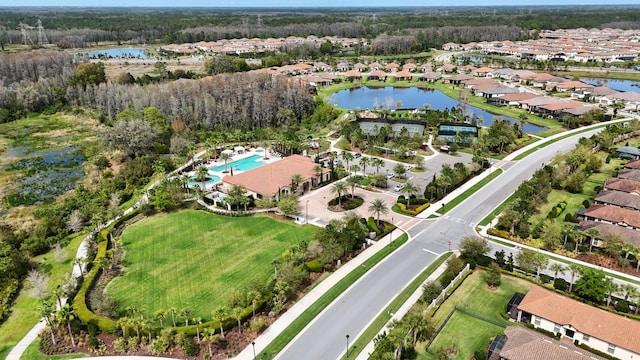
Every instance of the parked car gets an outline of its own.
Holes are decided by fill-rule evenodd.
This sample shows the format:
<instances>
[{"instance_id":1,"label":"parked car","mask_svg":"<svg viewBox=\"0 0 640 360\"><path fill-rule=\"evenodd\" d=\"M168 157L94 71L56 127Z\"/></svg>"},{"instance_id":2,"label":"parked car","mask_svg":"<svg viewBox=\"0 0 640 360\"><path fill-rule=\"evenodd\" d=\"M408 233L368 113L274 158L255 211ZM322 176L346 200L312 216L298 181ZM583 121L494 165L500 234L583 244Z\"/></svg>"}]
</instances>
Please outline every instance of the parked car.
<instances>
[{"instance_id":1,"label":"parked car","mask_svg":"<svg viewBox=\"0 0 640 360\"><path fill-rule=\"evenodd\" d=\"M387 179L390 179L394 177L395 175L392 173L387 173L386 176Z\"/></svg>"},{"instance_id":2,"label":"parked car","mask_svg":"<svg viewBox=\"0 0 640 360\"><path fill-rule=\"evenodd\" d=\"M334 159L334 164L335 166L340 165L342 164L342 160L340 159Z\"/></svg>"},{"instance_id":3,"label":"parked car","mask_svg":"<svg viewBox=\"0 0 640 360\"><path fill-rule=\"evenodd\" d=\"M397 185L392 189L396 192L398 192L402 190L404 186L403 184L399 184Z\"/></svg>"},{"instance_id":4,"label":"parked car","mask_svg":"<svg viewBox=\"0 0 640 360\"><path fill-rule=\"evenodd\" d=\"M354 155L354 159L355 157L356 159L361 157L363 155L360 153L355 153Z\"/></svg>"}]
</instances>

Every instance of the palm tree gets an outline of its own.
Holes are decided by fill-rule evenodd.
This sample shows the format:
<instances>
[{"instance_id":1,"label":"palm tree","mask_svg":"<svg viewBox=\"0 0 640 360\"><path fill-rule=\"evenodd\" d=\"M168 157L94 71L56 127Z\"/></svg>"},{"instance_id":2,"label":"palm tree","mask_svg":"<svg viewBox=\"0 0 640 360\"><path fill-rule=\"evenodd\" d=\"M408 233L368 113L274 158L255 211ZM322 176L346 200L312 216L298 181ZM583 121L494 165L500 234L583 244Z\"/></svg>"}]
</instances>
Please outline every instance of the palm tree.
<instances>
[{"instance_id":1,"label":"palm tree","mask_svg":"<svg viewBox=\"0 0 640 360\"><path fill-rule=\"evenodd\" d=\"M404 185L400 191L402 192L400 193L406 194L408 195L407 200L407 206L411 206L410 205L411 196L417 194L419 191L418 187L410 181L407 181Z\"/></svg>"},{"instance_id":2,"label":"palm tree","mask_svg":"<svg viewBox=\"0 0 640 360\"><path fill-rule=\"evenodd\" d=\"M352 153L345 151L343 151L341 155L342 159L345 161L346 165L345 169L349 169L349 162L353 160L354 160L354 156Z\"/></svg>"},{"instance_id":3,"label":"palm tree","mask_svg":"<svg viewBox=\"0 0 640 360\"><path fill-rule=\"evenodd\" d=\"M76 315L75 310L72 306L72 305L67 303L59 310L59 314L60 318L66 322L67 327L72 344L72 347L76 348L76 344L71 327L71 321L74 319Z\"/></svg>"},{"instance_id":4,"label":"palm tree","mask_svg":"<svg viewBox=\"0 0 640 360\"><path fill-rule=\"evenodd\" d=\"M376 223L379 227L380 223L380 216L381 214L385 215L387 214L389 210L384 200L380 199L374 199L370 204L369 209L368 207L369 212L376 215Z\"/></svg>"},{"instance_id":5,"label":"palm tree","mask_svg":"<svg viewBox=\"0 0 640 360\"><path fill-rule=\"evenodd\" d=\"M354 175L361 169L359 165L355 164L351 165L349 169L352 174Z\"/></svg>"},{"instance_id":6,"label":"palm tree","mask_svg":"<svg viewBox=\"0 0 640 360\"><path fill-rule=\"evenodd\" d=\"M228 309L224 306L220 306L214 310L212 314L213 317L219 322L219 326L221 334L221 337L224 338L224 332L223 321L226 316L227 316Z\"/></svg>"},{"instance_id":7,"label":"palm tree","mask_svg":"<svg viewBox=\"0 0 640 360\"><path fill-rule=\"evenodd\" d=\"M57 344L57 340L55 336L54 327L56 323L56 316L55 318L56 310L55 306L50 300L44 300L39 303L38 310L41 318L44 318L49 328L51 339L54 346Z\"/></svg>"},{"instance_id":8,"label":"palm tree","mask_svg":"<svg viewBox=\"0 0 640 360\"><path fill-rule=\"evenodd\" d=\"M241 307L234 307L232 311L233 317L236 319L238 327L240 333L242 333L242 325L241 323L243 311L244 309Z\"/></svg>"},{"instance_id":9,"label":"palm tree","mask_svg":"<svg viewBox=\"0 0 640 360\"><path fill-rule=\"evenodd\" d=\"M127 337L127 330L131 324L131 319L128 317L120 317L116 322L116 326L120 328L122 332L122 336L125 340Z\"/></svg>"},{"instance_id":10,"label":"palm tree","mask_svg":"<svg viewBox=\"0 0 640 360\"><path fill-rule=\"evenodd\" d=\"M614 292L618 291L619 287L619 285L614 282L610 277L605 277L605 287L607 291L607 297L606 301L607 307L609 306L612 300L612 296Z\"/></svg>"},{"instance_id":11,"label":"palm tree","mask_svg":"<svg viewBox=\"0 0 640 360\"><path fill-rule=\"evenodd\" d=\"M600 233L598 229L596 228L590 228L586 230L585 233L589 238L589 252L591 253L593 245L594 240L596 240L599 236L600 238Z\"/></svg>"},{"instance_id":12,"label":"palm tree","mask_svg":"<svg viewBox=\"0 0 640 360\"><path fill-rule=\"evenodd\" d=\"M559 273L560 274L564 274L564 273L566 269L562 264L558 263L554 263L550 265L549 270L553 272L554 272L554 282L557 278Z\"/></svg>"},{"instance_id":13,"label":"palm tree","mask_svg":"<svg viewBox=\"0 0 640 360\"><path fill-rule=\"evenodd\" d=\"M200 326L202 323L202 318L200 317L196 317L192 319L193 323L196 325L197 337L197 342L200 343Z\"/></svg>"},{"instance_id":14,"label":"palm tree","mask_svg":"<svg viewBox=\"0 0 640 360\"><path fill-rule=\"evenodd\" d=\"M379 168L384 166L385 164L384 160L383 160L380 158L372 158L371 163L371 165L375 167L376 169L376 174L380 173L379 172Z\"/></svg>"},{"instance_id":15,"label":"palm tree","mask_svg":"<svg viewBox=\"0 0 640 360\"><path fill-rule=\"evenodd\" d=\"M200 165L196 170L196 175L199 181L200 180L202 183L202 190L205 191L205 184L206 178L208 174L208 170L206 166L202 165Z\"/></svg>"},{"instance_id":16,"label":"palm tree","mask_svg":"<svg viewBox=\"0 0 640 360\"><path fill-rule=\"evenodd\" d=\"M162 309L155 312L154 312L153 316L157 319L158 319L160 323L160 327L162 328L165 317L167 313L166 311Z\"/></svg>"},{"instance_id":17,"label":"palm tree","mask_svg":"<svg viewBox=\"0 0 640 360\"><path fill-rule=\"evenodd\" d=\"M345 183L341 181L338 181L333 184L331 188L331 193L336 195L338 198L339 206L341 206L341 199L347 188Z\"/></svg>"},{"instance_id":18,"label":"palm tree","mask_svg":"<svg viewBox=\"0 0 640 360\"><path fill-rule=\"evenodd\" d=\"M225 171L227 171L227 165L228 161L232 159L232 155L228 153L224 152L222 154L221 152L220 158L223 162L224 160L225 167Z\"/></svg>"},{"instance_id":19,"label":"palm tree","mask_svg":"<svg viewBox=\"0 0 640 360\"><path fill-rule=\"evenodd\" d=\"M175 308L171 308L167 311L171 314L171 316L173 327L176 327L176 322L175 317L177 311L179 311Z\"/></svg>"},{"instance_id":20,"label":"palm tree","mask_svg":"<svg viewBox=\"0 0 640 360\"><path fill-rule=\"evenodd\" d=\"M180 310L180 316L182 316L184 318L185 322L185 326L189 326L189 317L191 313L191 310L187 308L184 308Z\"/></svg>"},{"instance_id":21,"label":"palm tree","mask_svg":"<svg viewBox=\"0 0 640 360\"><path fill-rule=\"evenodd\" d=\"M182 185L187 191L188 194L189 192L189 187L188 185L190 180L190 176L186 173L185 173L180 176L180 180Z\"/></svg>"},{"instance_id":22,"label":"palm tree","mask_svg":"<svg viewBox=\"0 0 640 360\"><path fill-rule=\"evenodd\" d=\"M361 166L363 174L366 176L366 167L372 163L371 158L364 156L360 159L359 164Z\"/></svg>"},{"instance_id":23,"label":"palm tree","mask_svg":"<svg viewBox=\"0 0 640 360\"><path fill-rule=\"evenodd\" d=\"M581 267L575 263L571 263L568 267L567 271L568 270L570 274L569 294L570 292L571 294L574 283L575 275L580 273L581 269Z\"/></svg>"},{"instance_id":24,"label":"palm tree","mask_svg":"<svg viewBox=\"0 0 640 360\"><path fill-rule=\"evenodd\" d=\"M301 174L293 174L291 177L290 182L291 180L291 187L292 193L296 193L298 187L300 183L302 183L304 180Z\"/></svg>"},{"instance_id":25,"label":"palm tree","mask_svg":"<svg viewBox=\"0 0 640 360\"><path fill-rule=\"evenodd\" d=\"M359 182L358 178L354 176L351 176L346 179L347 186L348 185L351 189L351 198L353 199L355 196L355 188L359 183Z\"/></svg>"},{"instance_id":26,"label":"palm tree","mask_svg":"<svg viewBox=\"0 0 640 360\"><path fill-rule=\"evenodd\" d=\"M261 298L262 296L260 292L253 290L248 293L247 296L251 301L252 307L252 316L255 317L256 306L258 302Z\"/></svg>"},{"instance_id":27,"label":"palm tree","mask_svg":"<svg viewBox=\"0 0 640 360\"><path fill-rule=\"evenodd\" d=\"M322 176L323 170L322 166L318 165L315 165L313 169L313 171L316 175L318 179L316 186L317 186L323 181Z\"/></svg>"}]
</instances>

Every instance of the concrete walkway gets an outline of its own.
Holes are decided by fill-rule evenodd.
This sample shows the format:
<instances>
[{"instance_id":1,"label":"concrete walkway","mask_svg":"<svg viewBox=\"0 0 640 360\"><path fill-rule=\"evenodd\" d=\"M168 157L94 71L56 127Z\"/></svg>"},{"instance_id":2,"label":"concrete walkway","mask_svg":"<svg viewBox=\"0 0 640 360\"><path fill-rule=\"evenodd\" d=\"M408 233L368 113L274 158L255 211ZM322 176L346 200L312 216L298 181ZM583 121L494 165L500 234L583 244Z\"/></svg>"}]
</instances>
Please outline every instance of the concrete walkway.
<instances>
[{"instance_id":1,"label":"concrete walkway","mask_svg":"<svg viewBox=\"0 0 640 360\"><path fill-rule=\"evenodd\" d=\"M352 271L363 264L363 263L391 242L391 235L387 235L369 247L352 260L344 264L337 270L319 284L292 306L275 321L268 329L255 339L255 354L257 355L293 322L324 294ZM250 360L254 359L254 348L251 344L233 359L242 360ZM394 238L401 236L402 231L393 231ZM333 301L339 301L339 296L338 298Z\"/></svg>"}]
</instances>

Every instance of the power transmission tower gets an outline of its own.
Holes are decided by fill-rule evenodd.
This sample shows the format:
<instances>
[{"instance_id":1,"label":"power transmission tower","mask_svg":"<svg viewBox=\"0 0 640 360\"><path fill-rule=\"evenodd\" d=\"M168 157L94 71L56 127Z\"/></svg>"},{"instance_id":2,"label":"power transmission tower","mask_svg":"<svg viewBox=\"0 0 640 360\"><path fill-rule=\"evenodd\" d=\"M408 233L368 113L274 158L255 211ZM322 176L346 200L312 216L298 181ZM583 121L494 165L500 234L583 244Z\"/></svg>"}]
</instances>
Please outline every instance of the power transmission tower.
<instances>
[{"instance_id":1,"label":"power transmission tower","mask_svg":"<svg viewBox=\"0 0 640 360\"><path fill-rule=\"evenodd\" d=\"M44 28L40 19L39 18L37 23L38 37L38 46L43 47L41 46L47 45L49 44L48 40L44 31Z\"/></svg>"},{"instance_id":2,"label":"power transmission tower","mask_svg":"<svg viewBox=\"0 0 640 360\"><path fill-rule=\"evenodd\" d=\"M21 22L20 24L19 22L20 29L22 36L24 45L31 45L32 41L29 33L33 28L33 27Z\"/></svg>"}]
</instances>

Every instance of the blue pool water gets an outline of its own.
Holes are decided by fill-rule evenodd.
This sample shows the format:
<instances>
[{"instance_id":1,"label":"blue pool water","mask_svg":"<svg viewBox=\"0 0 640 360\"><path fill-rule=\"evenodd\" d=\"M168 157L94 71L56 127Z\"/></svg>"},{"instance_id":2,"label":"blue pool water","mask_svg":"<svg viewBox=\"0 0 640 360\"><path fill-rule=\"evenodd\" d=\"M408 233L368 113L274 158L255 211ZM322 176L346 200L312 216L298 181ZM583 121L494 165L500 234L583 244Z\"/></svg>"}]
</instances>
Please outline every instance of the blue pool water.
<instances>
[{"instance_id":1,"label":"blue pool water","mask_svg":"<svg viewBox=\"0 0 640 360\"><path fill-rule=\"evenodd\" d=\"M214 175L207 175L207 177L211 178L211 179L207 181L206 180L204 185L208 187L221 181L221 177ZM196 176L193 176L188 183L189 188L190 187L197 186L201 186L203 182L196 180Z\"/></svg>"},{"instance_id":2,"label":"blue pool water","mask_svg":"<svg viewBox=\"0 0 640 360\"><path fill-rule=\"evenodd\" d=\"M223 164L209 169L215 172L221 172L225 170L229 170L232 168L238 171L246 171L254 169L264 165L265 163L258 160L262 160L262 155L252 155L252 156L242 159L230 162L226 166Z\"/></svg>"}]
</instances>

